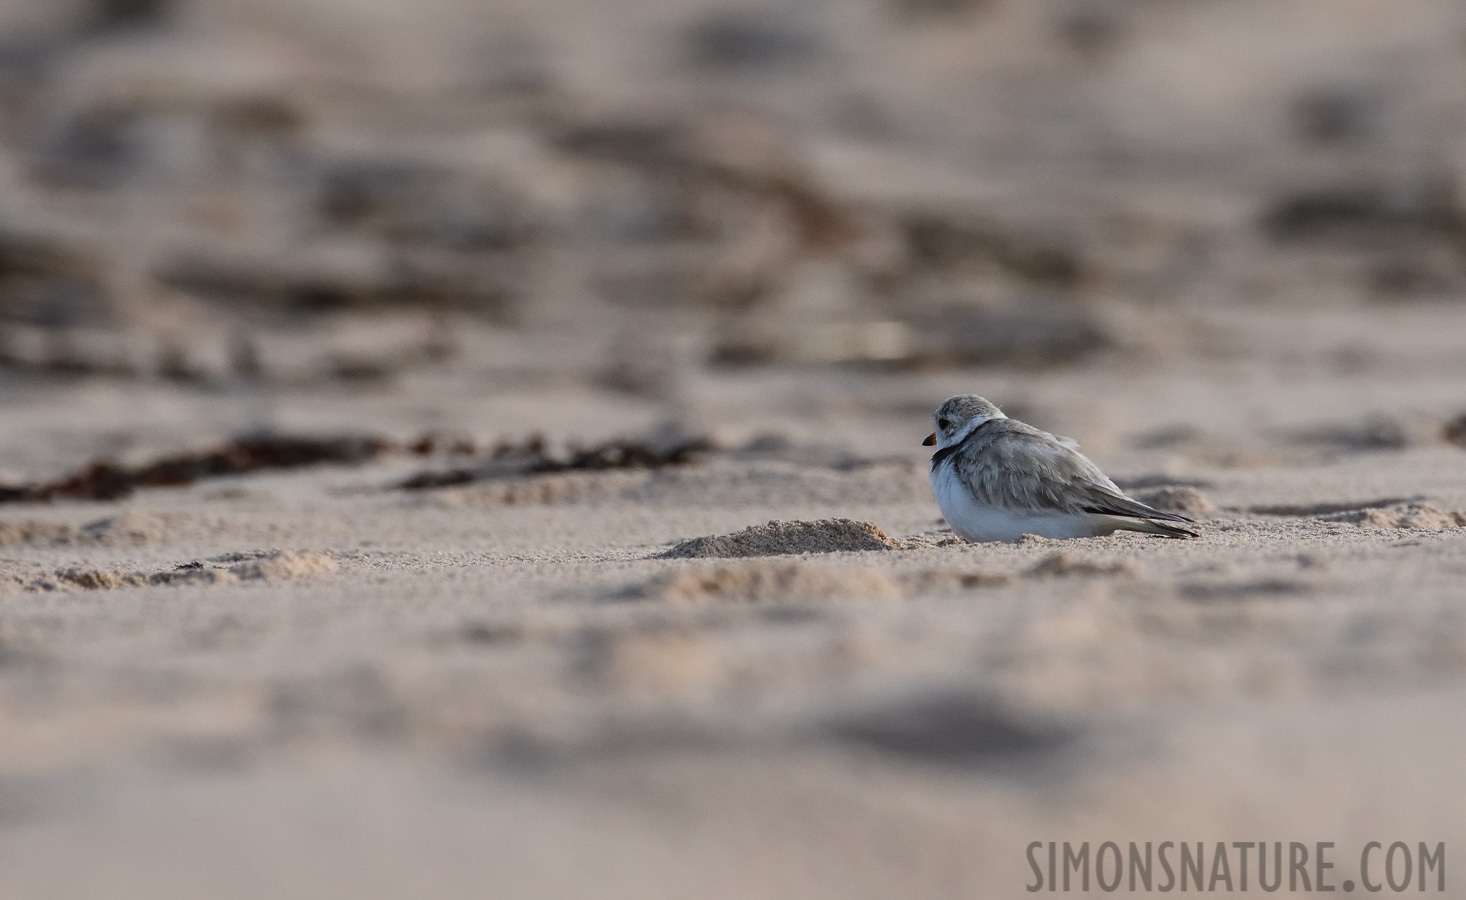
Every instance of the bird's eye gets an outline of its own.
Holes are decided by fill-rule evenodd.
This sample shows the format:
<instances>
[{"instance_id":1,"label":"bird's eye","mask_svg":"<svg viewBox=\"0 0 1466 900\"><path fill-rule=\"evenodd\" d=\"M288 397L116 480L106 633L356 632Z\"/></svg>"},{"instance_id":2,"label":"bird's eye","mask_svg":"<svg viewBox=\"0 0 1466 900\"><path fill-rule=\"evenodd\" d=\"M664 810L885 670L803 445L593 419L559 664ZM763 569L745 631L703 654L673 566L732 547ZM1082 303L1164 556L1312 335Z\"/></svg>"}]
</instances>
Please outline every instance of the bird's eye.
<instances>
[{"instance_id":1,"label":"bird's eye","mask_svg":"<svg viewBox=\"0 0 1466 900\"><path fill-rule=\"evenodd\" d=\"M945 418L940 418L937 423L940 430L946 430L950 425L950 421Z\"/></svg>"}]
</instances>

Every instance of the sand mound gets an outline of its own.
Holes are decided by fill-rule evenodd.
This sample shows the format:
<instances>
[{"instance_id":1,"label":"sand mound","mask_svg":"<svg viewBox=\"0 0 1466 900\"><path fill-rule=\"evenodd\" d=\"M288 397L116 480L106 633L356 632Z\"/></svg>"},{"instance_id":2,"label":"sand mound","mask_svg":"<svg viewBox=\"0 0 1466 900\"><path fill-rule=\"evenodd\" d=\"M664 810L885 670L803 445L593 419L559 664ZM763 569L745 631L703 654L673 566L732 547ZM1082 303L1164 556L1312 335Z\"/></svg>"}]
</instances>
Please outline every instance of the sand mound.
<instances>
[{"instance_id":1,"label":"sand mound","mask_svg":"<svg viewBox=\"0 0 1466 900\"><path fill-rule=\"evenodd\" d=\"M1195 517L1209 515L1217 511L1218 507L1210 498L1195 488L1183 486L1167 486L1134 494L1137 499L1157 510L1176 513Z\"/></svg>"},{"instance_id":2,"label":"sand mound","mask_svg":"<svg viewBox=\"0 0 1466 900\"><path fill-rule=\"evenodd\" d=\"M65 585L89 590L108 589L146 583L146 579L141 576L125 574L107 570L77 567L56 570L55 581Z\"/></svg>"},{"instance_id":3,"label":"sand mound","mask_svg":"<svg viewBox=\"0 0 1466 900\"><path fill-rule=\"evenodd\" d=\"M754 563L672 574L654 579L637 592L637 596L669 602L722 601L758 602L781 601L838 600L895 597L898 593L897 585L884 575L871 569L838 570L829 568L791 563Z\"/></svg>"},{"instance_id":4,"label":"sand mound","mask_svg":"<svg viewBox=\"0 0 1466 900\"><path fill-rule=\"evenodd\" d=\"M901 544L888 536L872 523L840 518L811 521L772 521L731 534L696 538L681 543L662 554L662 558L741 557L830 552L887 550L898 548Z\"/></svg>"},{"instance_id":5,"label":"sand mound","mask_svg":"<svg viewBox=\"0 0 1466 900\"><path fill-rule=\"evenodd\" d=\"M107 590L128 587L135 587L168 582L169 572L153 573L84 567L66 567L55 570L51 575L31 580L23 585L26 591L84 590Z\"/></svg>"},{"instance_id":6,"label":"sand mound","mask_svg":"<svg viewBox=\"0 0 1466 900\"><path fill-rule=\"evenodd\" d=\"M1359 525L1363 527L1417 530L1440 530L1466 526L1466 516L1459 512L1446 511L1427 503L1410 503L1383 508L1371 508L1346 511L1323 517L1325 521L1341 522Z\"/></svg>"},{"instance_id":7,"label":"sand mound","mask_svg":"<svg viewBox=\"0 0 1466 900\"><path fill-rule=\"evenodd\" d=\"M194 564L187 564L176 569L152 574L146 583L153 584L184 585L211 584L225 584L237 582L240 577L229 569L209 568Z\"/></svg>"},{"instance_id":8,"label":"sand mound","mask_svg":"<svg viewBox=\"0 0 1466 900\"><path fill-rule=\"evenodd\" d=\"M930 549L969 543L948 530L912 535L899 541L901 549Z\"/></svg>"},{"instance_id":9,"label":"sand mound","mask_svg":"<svg viewBox=\"0 0 1466 900\"><path fill-rule=\"evenodd\" d=\"M187 563L168 570L150 572L128 571L78 567L58 568L53 574L25 583L25 589L34 591L71 590L100 590L155 585L213 584L233 583L243 580L300 578L336 571L336 563L327 554L316 551L263 551L249 554L233 553L215 558L208 563L198 562Z\"/></svg>"},{"instance_id":10,"label":"sand mound","mask_svg":"<svg viewBox=\"0 0 1466 900\"><path fill-rule=\"evenodd\" d=\"M255 559L242 562L230 567L229 571L239 578L244 580L261 579L277 579L306 577L336 571L336 563L327 554L316 551L274 551Z\"/></svg>"},{"instance_id":11,"label":"sand mound","mask_svg":"<svg viewBox=\"0 0 1466 900\"><path fill-rule=\"evenodd\" d=\"M1139 574L1138 568L1132 562L1120 560L1091 559L1069 551L1061 551L1044 558L1024 574L1033 577L1056 576L1060 577L1102 575L1115 575L1134 576Z\"/></svg>"}]
</instances>

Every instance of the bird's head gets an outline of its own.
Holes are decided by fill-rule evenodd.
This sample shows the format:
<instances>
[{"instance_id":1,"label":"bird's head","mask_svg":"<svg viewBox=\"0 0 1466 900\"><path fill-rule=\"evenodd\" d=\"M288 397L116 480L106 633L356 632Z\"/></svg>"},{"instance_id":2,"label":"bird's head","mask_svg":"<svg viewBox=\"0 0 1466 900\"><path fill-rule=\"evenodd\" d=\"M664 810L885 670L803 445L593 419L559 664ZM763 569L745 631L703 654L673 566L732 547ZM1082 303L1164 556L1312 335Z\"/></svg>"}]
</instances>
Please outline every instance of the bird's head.
<instances>
[{"instance_id":1,"label":"bird's head","mask_svg":"<svg viewBox=\"0 0 1466 900\"><path fill-rule=\"evenodd\" d=\"M924 446L949 447L961 442L975 429L988 421L1006 417L996 405L977 395L957 395L946 400L934 413L935 432L922 441Z\"/></svg>"}]
</instances>

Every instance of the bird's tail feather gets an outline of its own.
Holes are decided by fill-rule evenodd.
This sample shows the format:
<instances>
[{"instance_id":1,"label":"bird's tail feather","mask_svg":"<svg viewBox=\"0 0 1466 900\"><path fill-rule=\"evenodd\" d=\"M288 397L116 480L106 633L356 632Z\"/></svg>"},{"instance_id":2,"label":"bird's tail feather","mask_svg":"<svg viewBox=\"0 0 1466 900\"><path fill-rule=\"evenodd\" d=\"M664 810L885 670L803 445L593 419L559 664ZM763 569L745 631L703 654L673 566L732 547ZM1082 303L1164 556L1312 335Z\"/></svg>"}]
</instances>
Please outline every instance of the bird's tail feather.
<instances>
[{"instance_id":1,"label":"bird's tail feather","mask_svg":"<svg viewBox=\"0 0 1466 900\"><path fill-rule=\"evenodd\" d=\"M1137 518L1116 518L1120 530L1128 530L1174 538L1194 538L1199 536L1196 532L1168 523L1154 520Z\"/></svg>"}]
</instances>

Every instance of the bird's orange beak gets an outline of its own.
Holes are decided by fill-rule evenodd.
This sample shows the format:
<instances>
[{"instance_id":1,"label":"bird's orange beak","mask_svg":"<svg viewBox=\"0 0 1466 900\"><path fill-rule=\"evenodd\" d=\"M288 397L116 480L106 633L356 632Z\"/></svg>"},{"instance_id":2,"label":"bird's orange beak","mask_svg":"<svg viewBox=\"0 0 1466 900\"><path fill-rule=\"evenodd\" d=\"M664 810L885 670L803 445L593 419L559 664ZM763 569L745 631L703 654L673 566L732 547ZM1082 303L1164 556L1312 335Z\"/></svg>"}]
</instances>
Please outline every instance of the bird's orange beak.
<instances>
[{"instance_id":1,"label":"bird's orange beak","mask_svg":"<svg viewBox=\"0 0 1466 900\"><path fill-rule=\"evenodd\" d=\"M937 437L935 433L932 433L923 440L922 445L925 446L935 446L937 441Z\"/></svg>"}]
</instances>

